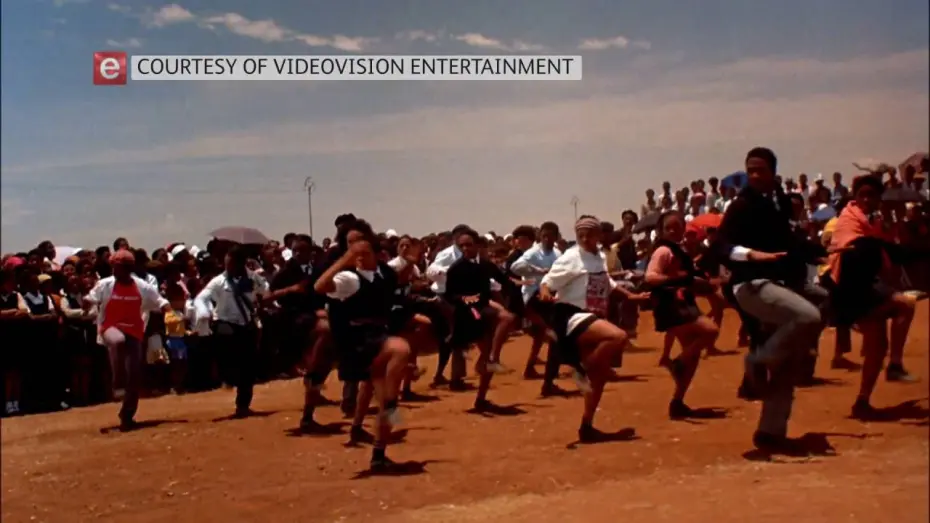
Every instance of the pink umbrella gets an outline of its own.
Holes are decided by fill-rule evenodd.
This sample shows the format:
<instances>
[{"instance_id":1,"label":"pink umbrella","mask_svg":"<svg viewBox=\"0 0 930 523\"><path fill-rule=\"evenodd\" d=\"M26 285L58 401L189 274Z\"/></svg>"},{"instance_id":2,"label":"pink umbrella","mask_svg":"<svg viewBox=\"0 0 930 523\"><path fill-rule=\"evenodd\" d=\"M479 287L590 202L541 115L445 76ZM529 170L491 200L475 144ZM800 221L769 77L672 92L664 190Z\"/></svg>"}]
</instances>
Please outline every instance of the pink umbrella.
<instances>
[{"instance_id":1,"label":"pink umbrella","mask_svg":"<svg viewBox=\"0 0 930 523\"><path fill-rule=\"evenodd\" d=\"M899 165L899 172L903 172L908 166L912 166L917 173L927 172L928 168L928 162L930 162L930 155L926 152L916 152L910 156Z\"/></svg>"}]
</instances>

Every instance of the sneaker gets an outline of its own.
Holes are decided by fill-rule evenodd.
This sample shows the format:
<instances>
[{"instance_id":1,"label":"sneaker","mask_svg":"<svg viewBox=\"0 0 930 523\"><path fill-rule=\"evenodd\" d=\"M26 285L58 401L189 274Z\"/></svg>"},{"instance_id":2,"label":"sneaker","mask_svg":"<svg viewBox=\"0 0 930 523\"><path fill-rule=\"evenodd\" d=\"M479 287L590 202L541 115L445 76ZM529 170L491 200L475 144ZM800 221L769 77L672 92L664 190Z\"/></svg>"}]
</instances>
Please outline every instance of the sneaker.
<instances>
[{"instance_id":1,"label":"sneaker","mask_svg":"<svg viewBox=\"0 0 930 523\"><path fill-rule=\"evenodd\" d=\"M10 401L7 401L5 405L5 414L9 415L14 413L14 402Z\"/></svg>"},{"instance_id":2,"label":"sneaker","mask_svg":"<svg viewBox=\"0 0 930 523\"><path fill-rule=\"evenodd\" d=\"M494 374L508 374L512 371L498 362L489 362L486 366L486 370Z\"/></svg>"},{"instance_id":3,"label":"sneaker","mask_svg":"<svg viewBox=\"0 0 930 523\"><path fill-rule=\"evenodd\" d=\"M918 290L908 290L901 293L915 301L921 301L928 298L928 294L926 292Z\"/></svg>"},{"instance_id":4,"label":"sneaker","mask_svg":"<svg viewBox=\"0 0 930 523\"><path fill-rule=\"evenodd\" d=\"M237 407L233 415L233 418L238 419L242 419L247 418L253 415L255 413L248 407Z\"/></svg>"},{"instance_id":5,"label":"sneaker","mask_svg":"<svg viewBox=\"0 0 930 523\"><path fill-rule=\"evenodd\" d=\"M778 435L759 431L757 431L753 434L752 441L755 448L764 451L777 451L786 449L789 445L789 441L787 437L783 435Z\"/></svg>"},{"instance_id":6,"label":"sneaker","mask_svg":"<svg viewBox=\"0 0 930 523\"><path fill-rule=\"evenodd\" d=\"M20 413L21 411L20 405L18 400L14 400L12 403L13 413L16 414Z\"/></svg>"},{"instance_id":7,"label":"sneaker","mask_svg":"<svg viewBox=\"0 0 930 523\"><path fill-rule=\"evenodd\" d=\"M907 372L904 368L902 364L889 364L886 370L886 381L892 382L913 383L918 381L918 379Z\"/></svg>"}]
</instances>

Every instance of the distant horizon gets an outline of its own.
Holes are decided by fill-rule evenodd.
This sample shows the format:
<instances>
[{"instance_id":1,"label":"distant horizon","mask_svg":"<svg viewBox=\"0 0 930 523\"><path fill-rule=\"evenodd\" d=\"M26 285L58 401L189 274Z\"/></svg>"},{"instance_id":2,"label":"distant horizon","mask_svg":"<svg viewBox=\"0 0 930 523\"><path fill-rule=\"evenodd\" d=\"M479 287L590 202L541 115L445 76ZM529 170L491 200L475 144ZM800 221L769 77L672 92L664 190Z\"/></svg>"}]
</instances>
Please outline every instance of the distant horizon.
<instances>
[{"instance_id":1,"label":"distant horizon","mask_svg":"<svg viewBox=\"0 0 930 523\"><path fill-rule=\"evenodd\" d=\"M279 241L285 232L308 232L306 176L314 179L314 227L317 241L333 234L332 219L347 211L369 220L376 229L421 235L468 223L480 231L509 232L515 225L555 221L567 232L572 224L572 194L580 200L579 210L619 224L622 209L640 210L645 191L668 179L675 187L740 170L746 150L761 144L776 151L782 176L843 174L847 182L858 172L851 163L871 159L896 165L913 153L930 149L930 4L916 0L852 4L838 0L781 2L709 0L698 5L662 0L615 3L545 0L492 1L400 0L373 8L311 0L304 2L196 1L38 0L0 3L2 30L0 252L24 251L47 239L58 245L92 249L123 236L148 251L176 240L204 247L213 228L237 224L254 227ZM577 82L144 82L114 88L91 85L92 54L107 48L152 55L179 54L551 54L584 56L584 80Z\"/></svg>"}]
</instances>

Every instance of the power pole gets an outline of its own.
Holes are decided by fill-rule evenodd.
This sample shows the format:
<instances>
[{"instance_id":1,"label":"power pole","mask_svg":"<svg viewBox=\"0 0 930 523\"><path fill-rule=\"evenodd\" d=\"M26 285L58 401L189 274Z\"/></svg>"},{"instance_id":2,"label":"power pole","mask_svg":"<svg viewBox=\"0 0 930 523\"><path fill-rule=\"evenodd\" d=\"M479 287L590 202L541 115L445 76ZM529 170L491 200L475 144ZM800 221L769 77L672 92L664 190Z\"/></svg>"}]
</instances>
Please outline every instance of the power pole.
<instances>
[{"instance_id":1,"label":"power pole","mask_svg":"<svg viewBox=\"0 0 930 523\"><path fill-rule=\"evenodd\" d=\"M304 187L307 192L308 198L309 231L311 238L313 237L313 219L312 202L312 198L315 187L312 177L307 177L304 183Z\"/></svg>"},{"instance_id":2,"label":"power pole","mask_svg":"<svg viewBox=\"0 0 930 523\"><path fill-rule=\"evenodd\" d=\"M572 198L570 202L573 207L574 216L574 220L577 221L578 219L578 208L579 200L577 196L572 196Z\"/></svg>"}]
</instances>

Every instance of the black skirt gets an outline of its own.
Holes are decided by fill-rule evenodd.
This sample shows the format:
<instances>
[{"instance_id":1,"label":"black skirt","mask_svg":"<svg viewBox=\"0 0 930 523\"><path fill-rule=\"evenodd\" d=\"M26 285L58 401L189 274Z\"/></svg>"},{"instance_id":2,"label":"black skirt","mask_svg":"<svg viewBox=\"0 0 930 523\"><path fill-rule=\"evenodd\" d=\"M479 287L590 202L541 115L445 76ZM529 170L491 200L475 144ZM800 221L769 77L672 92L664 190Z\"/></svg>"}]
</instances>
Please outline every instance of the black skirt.
<instances>
[{"instance_id":1,"label":"black skirt","mask_svg":"<svg viewBox=\"0 0 930 523\"><path fill-rule=\"evenodd\" d=\"M584 320L569 332L569 322L574 315L588 312L578 307L565 303L556 303L551 305L550 320L550 327L556 335L559 354L562 362L576 368L580 368L582 357L578 342L578 338L595 322L599 319L593 312Z\"/></svg>"},{"instance_id":2,"label":"black skirt","mask_svg":"<svg viewBox=\"0 0 930 523\"><path fill-rule=\"evenodd\" d=\"M875 309L890 300L895 292L893 288L879 280L875 280L869 285L836 285L828 273L821 277L821 284L830 291L830 301L833 324L840 327L850 327L867 316Z\"/></svg>"},{"instance_id":3,"label":"black skirt","mask_svg":"<svg viewBox=\"0 0 930 523\"><path fill-rule=\"evenodd\" d=\"M337 348L338 368L338 376L341 381L348 382L356 382L367 381L371 379L371 365L381 351L383 346L389 335L387 326L377 325L357 325L340 330L335 336L334 340Z\"/></svg>"},{"instance_id":4,"label":"black skirt","mask_svg":"<svg viewBox=\"0 0 930 523\"><path fill-rule=\"evenodd\" d=\"M694 322L702 315L698 307L693 293L687 289L670 289L660 293L653 293L653 313L656 332L666 332L676 327Z\"/></svg>"}]
</instances>

